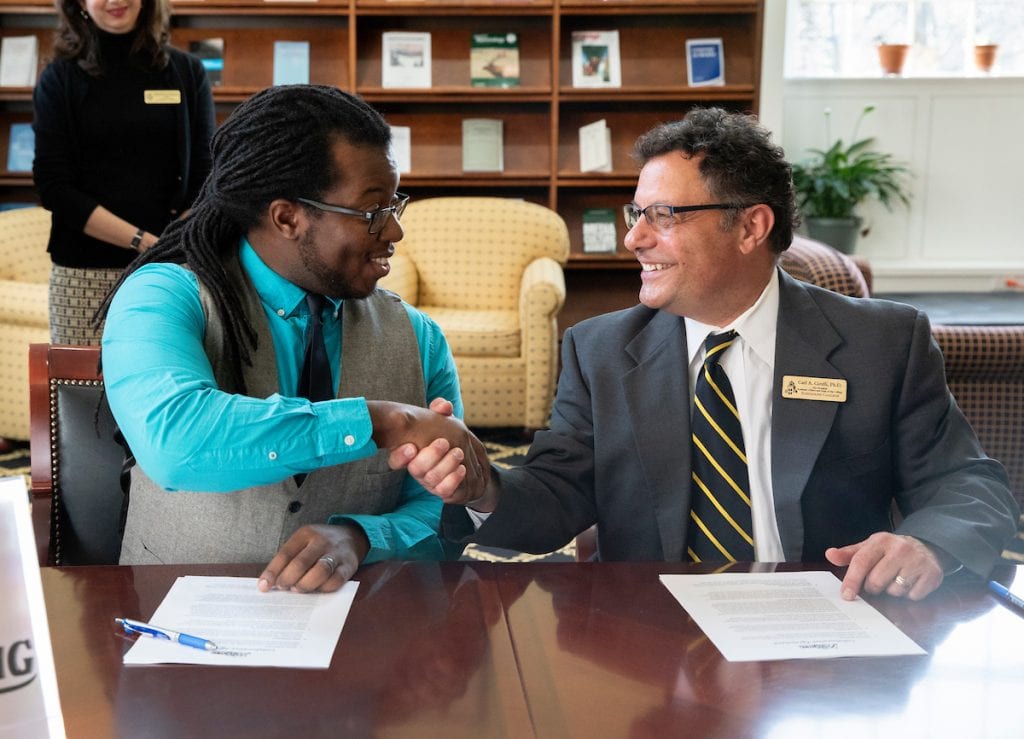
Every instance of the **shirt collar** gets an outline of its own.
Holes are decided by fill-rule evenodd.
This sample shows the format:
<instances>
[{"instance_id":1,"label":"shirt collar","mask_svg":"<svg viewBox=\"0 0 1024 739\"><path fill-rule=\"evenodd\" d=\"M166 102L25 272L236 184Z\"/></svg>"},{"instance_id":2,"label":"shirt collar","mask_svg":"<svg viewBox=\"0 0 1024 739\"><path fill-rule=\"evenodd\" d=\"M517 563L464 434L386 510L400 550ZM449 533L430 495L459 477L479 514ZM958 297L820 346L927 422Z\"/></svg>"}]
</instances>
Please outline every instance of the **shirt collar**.
<instances>
[{"instance_id":1,"label":"shirt collar","mask_svg":"<svg viewBox=\"0 0 1024 739\"><path fill-rule=\"evenodd\" d=\"M282 309L286 317L300 314L300 307L305 305L306 291L282 277L268 266L261 258L243 235L240 243L239 258L242 267L248 274L263 303L275 313ZM338 315L343 301L328 297L327 301L333 308L334 315Z\"/></svg>"},{"instance_id":2,"label":"shirt collar","mask_svg":"<svg viewBox=\"0 0 1024 739\"><path fill-rule=\"evenodd\" d=\"M779 280L777 270L773 270L770 279L759 297L753 305L727 326L719 327L702 323L688 317L684 317L687 339L688 358L690 366L701 349L709 333L736 330L743 342L747 344L766 365L773 368L776 337L776 330L779 302Z\"/></svg>"}]
</instances>

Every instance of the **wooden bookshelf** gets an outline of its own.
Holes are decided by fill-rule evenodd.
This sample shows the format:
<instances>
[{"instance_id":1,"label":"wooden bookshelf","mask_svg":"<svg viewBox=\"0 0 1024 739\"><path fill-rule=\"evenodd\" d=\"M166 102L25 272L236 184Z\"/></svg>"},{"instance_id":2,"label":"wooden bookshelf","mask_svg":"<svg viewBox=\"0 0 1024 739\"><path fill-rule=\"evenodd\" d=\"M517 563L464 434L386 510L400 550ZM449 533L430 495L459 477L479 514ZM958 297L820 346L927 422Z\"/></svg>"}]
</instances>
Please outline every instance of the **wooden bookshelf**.
<instances>
[{"instance_id":1,"label":"wooden bookshelf","mask_svg":"<svg viewBox=\"0 0 1024 739\"><path fill-rule=\"evenodd\" d=\"M213 89L220 121L239 102L272 82L274 40L302 40L310 42L310 80L357 92L379 109L391 123L412 128L412 171L402 177L402 188L417 197L451 194L519 197L547 205L560 213L570 228L571 254L567 269L569 293L562 326L593 313L634 304L639 283L635 261L621 246L625 227L617 223L618 251L599 255L582 253L582 213L589 208L618 208L631 200L637 172L629 156L634 138L658 123L679 118L692 106L713 104L739 111L758 112L763 0L310 0L173 0L172 44L187 50L190 41L211 37L224 38L225 65L221 85ZM428 89L386 89L381 86L381 34L387 31L430 31L432 51L432 86ZM576 88L572 86L571 33L582 30L618 30L622 86L613 88ZM470 35L512 31L519 37L520 85L508 89L472 87L469 72ZM461 172L461 120L471 117L500 118L504 124L504 171L496 173ZM0 35L38 34L41 69L49 53L55 17L49 0L0 0ZM689 88L686 81L685 40L719 36L724 42L726 86ZM604 118L612 134L613 162L612 172L579 172L578 128ZM30 88L0 88L0 154L5 153L10 122L31 120ZM22 200L31 186L31 175L0 172L0 200Z\"/></svg>"}]
</instances>

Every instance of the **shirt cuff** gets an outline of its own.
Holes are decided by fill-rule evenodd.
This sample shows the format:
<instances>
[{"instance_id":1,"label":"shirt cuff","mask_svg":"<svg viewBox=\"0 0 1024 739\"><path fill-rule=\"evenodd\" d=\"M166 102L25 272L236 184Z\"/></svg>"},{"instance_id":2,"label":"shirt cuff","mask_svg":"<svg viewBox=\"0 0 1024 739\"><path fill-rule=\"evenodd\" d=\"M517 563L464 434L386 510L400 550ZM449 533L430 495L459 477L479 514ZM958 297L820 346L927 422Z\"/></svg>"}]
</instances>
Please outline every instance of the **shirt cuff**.
<instances>
[{"instance_id":1,"label":"shirt cuff","mask_svg":"<svg viewBox=\"0 0 1024 739\"><path fill-rule=\"evenodd\" d=\"M489 517L492 512L483 512L467 507L465 509L473 525L474 530L478 530Z\"/></svg>"}]
</instances>

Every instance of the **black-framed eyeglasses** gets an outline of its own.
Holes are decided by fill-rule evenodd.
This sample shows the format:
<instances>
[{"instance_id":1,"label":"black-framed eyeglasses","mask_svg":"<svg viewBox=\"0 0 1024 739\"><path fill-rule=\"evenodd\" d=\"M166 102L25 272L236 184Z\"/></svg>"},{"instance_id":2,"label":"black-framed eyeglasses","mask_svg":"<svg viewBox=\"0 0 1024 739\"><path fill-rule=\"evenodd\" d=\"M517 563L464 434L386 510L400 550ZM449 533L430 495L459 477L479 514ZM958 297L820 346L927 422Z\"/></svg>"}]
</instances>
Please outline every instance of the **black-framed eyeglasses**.
<instances>
[{"instance_id":1,"label":"black-framed eyeglasses","mask_svg":"<svg viewBox=\"0 0 1024 739\"><path fill-rule=\"evenodd\" d=\"M649 225L659 230L668 230L675 222L674 215L682 213L709 210L722 210L741 209L748 206L737 204L724 204L720 203L676 206L658 203L652 204L642 209L631 203L623 206L623 212L627 228L632 229L640 219L641 214L645 217Z\"/></svg>"},{"instance_id":2,"label":"black-framed eyeglasses","mask_svg":"<svg viewBox=\"0 0 1024 739\"><path fill-rule=\"evenodd\" d=\"M297 197L298 201L323 211L360 217L368 222L368 232L372 235L379 234L387 223L389 217L393 215L396 220L400 219L410 199L409 195L397 192L391 205L371 211L363 211L325 203L304 197Z\"/></svg>"}]
</instances>

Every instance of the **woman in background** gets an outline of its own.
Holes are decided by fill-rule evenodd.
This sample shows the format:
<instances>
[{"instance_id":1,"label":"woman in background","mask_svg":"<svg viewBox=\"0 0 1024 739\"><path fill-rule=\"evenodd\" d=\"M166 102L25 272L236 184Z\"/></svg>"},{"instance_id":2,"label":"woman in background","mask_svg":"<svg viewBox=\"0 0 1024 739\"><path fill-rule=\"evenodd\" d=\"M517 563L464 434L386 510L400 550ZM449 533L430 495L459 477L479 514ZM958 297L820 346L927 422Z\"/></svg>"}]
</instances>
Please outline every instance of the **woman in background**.
<instances>
[{"instance_id":1,"label":"woman in background","mask_svg":"<svg viewBox=\"0 0 1024 739\"><path fill-rule=\"evenodd\" d=\"M123 270L137 254L152 246L167 224L189 208L210 169L209 143L215 126L212 94L200 60L169 46L170 0L57 0L58 23L53 60L46 66L34 91L34 123L36 145L33 172L42 205L53 214L48 250L53 263L49 291L50 330L52 343L99 344L101 330L92 326L94 312Z\"/></svg>"}]
</instances>

